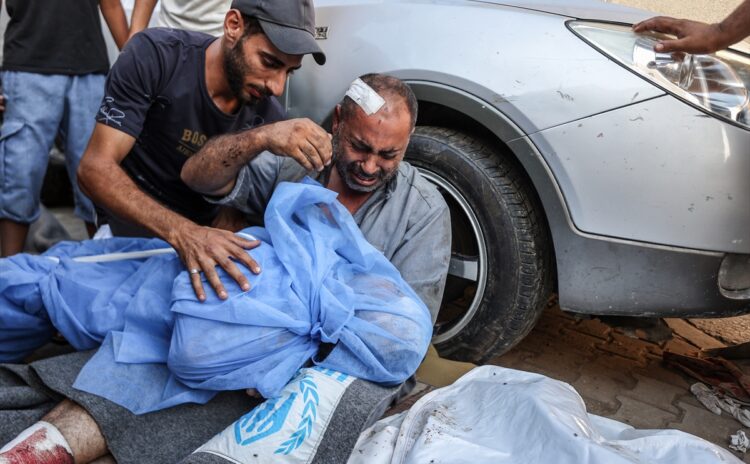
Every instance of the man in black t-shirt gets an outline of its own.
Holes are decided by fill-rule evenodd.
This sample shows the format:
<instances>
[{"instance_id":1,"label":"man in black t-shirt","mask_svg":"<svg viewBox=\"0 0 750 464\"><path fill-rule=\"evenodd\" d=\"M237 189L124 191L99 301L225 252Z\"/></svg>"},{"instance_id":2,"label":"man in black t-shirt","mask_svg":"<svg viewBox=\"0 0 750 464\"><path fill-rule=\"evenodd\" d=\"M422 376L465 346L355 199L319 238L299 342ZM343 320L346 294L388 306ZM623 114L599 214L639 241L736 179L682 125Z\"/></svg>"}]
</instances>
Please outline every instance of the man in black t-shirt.
<instances>
[{"instance_id":1,"label":"man in black t-shirt","mask_svg":"<svg viewBox=\"0 0 750 464\"><path fill-rule=\"evenodd\" d=\"M215 207L185 185L180 178L180 171L186 159L194 154L219 152L232 156L253 156L263 151L293 158L306 168L321 170L331 157L330 135L312 121L305 119L283 121L285 114L275 97L283 92L288 75L300 66L303 55L310 53L320 65L326 58L314 40L314 11L310 0L262 2L255 0L234 0L224 20L224 34L219 40L205 34L169 29L149 29L133 37L110 72L94 132L79 169L79 183L106 215L115 235L148 235L162 237L175 248L189 270L198 299L205 299L201 272L220 298L228 298L214 266L220 265L246 290L250 286L231 258L242 263L254 272L261 271L245 250L258 245L226 231L210 227L217 214Z\"/></svg>"},{"instance_id":2,"label":"man in black t-shirt","mask_svg":"<svg viewBox=\"0 0 750 464\"><path fill-rule=\"evenodd\" d=\"M99 105L109 64L99 16L100 7L119 48L125 43L128 35L126 18L119 0L7 0L6 8L10 18L5 31L2 70L3 93L7 101L0 137L0 256L9 256L22 251L29 226L40 215L40 195L50 150L59 131L63 137L63 145L68 173L74 186L75 214L89 225L89 234L93 231L94 212L90 201L76 186L75 174L94 125L93 117Z\"/></svg>"}]
</instances>

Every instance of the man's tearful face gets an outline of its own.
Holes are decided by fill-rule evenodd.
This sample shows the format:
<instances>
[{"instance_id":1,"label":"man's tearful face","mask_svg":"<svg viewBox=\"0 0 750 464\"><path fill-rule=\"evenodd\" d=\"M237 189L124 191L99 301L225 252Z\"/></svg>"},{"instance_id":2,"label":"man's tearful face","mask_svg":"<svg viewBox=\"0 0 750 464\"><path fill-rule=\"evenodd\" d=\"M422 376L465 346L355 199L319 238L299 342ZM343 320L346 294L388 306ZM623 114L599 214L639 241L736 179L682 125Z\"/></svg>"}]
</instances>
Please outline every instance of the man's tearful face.
<instances>
[{"instance_id":1,"label":"man's tearful face","mask_svg":"<svg viewBox=\"0 0 750 464\"><path fill-rule=\"evenodd\" d=\"M333 156L336 161L335 166L340 176L344 181L348 188L358 192L364 193L371 192L387 182L396 174L398 167L398 163L389 168L376 167L374 172L366 170L362 161L355 159L350 159L346 154L342 146L334 137L333 146Z\"/></svg>"},{"instance_id":2,"label":"man's tearful face","mask_svg":"<svg viewBox=\"0 0 750 464\"><path fill-rule=\"evenodd\" d=\"M338 123L333 139L333 154L337 172L348 188L356 192L365 193L372 192L386 183L396 175L400 161L402 160L408 144L411 131L409 114L404 104L399 103L395 104L395 112L387 107L373 115L369 116L359 109L345 120Z\"/></svg>"}]
</instances>

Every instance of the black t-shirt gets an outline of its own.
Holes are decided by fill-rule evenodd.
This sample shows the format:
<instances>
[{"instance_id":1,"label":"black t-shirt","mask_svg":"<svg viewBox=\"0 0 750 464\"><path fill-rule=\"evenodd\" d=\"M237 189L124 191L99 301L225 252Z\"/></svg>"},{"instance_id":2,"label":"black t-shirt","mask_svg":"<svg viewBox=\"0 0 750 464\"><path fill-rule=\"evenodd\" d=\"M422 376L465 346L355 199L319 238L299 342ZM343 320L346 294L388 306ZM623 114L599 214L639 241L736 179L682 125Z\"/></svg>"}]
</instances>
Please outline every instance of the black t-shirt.
<instances>
[{"instance_id":1,"label":"black t-shirt","mask_svg":"<svg viewBox=\"0 0 750 464\"><path fill-rule=\"evenodd\" d=\"M108 74L103 103L97 115L97 121L122 131L136 138L136 143L121 165L139 187L165 206L201 224L209 223L216 213L216 206L205 201L201 195L188 188L180 179L180 172L187 158L195 153L213 136L235 132L284 119L284 110L274 97L265 99L253 106L244 105L231 115L222 112L209 97L205 82L205 50L215 38L206 34L170 29L154 28L145 30L131 39Z\"/></svg>"},{"instance_id":2,"label":"black t-shirt","mask_svg":"<svg viewBox=\"0 0 750 464\"><path fill-rule=\"evenodd\" d=\"M77 75L95 73L106 73L109 67L106 47L101 28L98 0L6 0L6 7L10 18L4 37L3 70L51 74Z\"/></svg>"}]
</instances>

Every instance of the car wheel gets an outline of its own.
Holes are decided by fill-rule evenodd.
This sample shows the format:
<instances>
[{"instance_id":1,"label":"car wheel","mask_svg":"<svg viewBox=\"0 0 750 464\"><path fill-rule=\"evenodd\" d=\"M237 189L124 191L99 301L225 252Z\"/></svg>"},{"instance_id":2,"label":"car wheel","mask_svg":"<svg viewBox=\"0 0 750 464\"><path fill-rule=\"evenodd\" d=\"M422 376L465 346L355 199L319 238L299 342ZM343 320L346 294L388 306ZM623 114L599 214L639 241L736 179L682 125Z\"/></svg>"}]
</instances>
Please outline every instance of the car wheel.
<instances>
[{"instance_id":1,"label":"car wheel","mask_svg":"<svg viewBox=\"0 0 750 464\"><path fill-rule=\"evenodd\" d=\"M441 308L435 327L433 342L443 356L480 363L508 351L530 331L544 308L551 290L552 275L551 244L542 209L529 180L516 160L507 153L464 132L438 127L416 127L406 154L407 160L441 191L450 209L452 228L452 254L449 274Z\"/></svg>"}]
</instances>

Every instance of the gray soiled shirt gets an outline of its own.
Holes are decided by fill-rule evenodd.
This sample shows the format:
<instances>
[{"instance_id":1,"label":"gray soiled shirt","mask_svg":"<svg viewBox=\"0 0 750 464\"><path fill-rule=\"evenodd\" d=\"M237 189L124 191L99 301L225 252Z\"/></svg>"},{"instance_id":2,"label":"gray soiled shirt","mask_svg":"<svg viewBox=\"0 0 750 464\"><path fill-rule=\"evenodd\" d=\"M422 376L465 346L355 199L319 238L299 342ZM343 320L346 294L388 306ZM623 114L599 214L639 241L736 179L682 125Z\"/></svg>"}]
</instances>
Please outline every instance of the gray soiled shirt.
<instances>
[{"instance_id":1,"label":"gray soiled shirt","mask_svg":"<svg viewBox=\"0 0 750 464\"><path fill-rule=\"evenodd\" d=\"M434 323L439 309L450 260L451 236L449 209L440 193L407 162L401 162L397 174L385 185L377 189L354 214L354 219L368 242L383 253L400 272L404 279L422 299L429 309ZM264 151L241 170L232 191L226 197L207 199L212 202L233 207L253 216L260 217L264 211L273 191L278 184L285 181L296 182L309 174L291 158L279 157Z\"/></svg>"}]
</instances>

